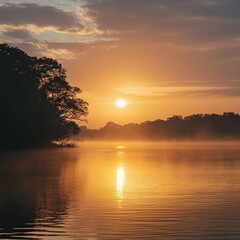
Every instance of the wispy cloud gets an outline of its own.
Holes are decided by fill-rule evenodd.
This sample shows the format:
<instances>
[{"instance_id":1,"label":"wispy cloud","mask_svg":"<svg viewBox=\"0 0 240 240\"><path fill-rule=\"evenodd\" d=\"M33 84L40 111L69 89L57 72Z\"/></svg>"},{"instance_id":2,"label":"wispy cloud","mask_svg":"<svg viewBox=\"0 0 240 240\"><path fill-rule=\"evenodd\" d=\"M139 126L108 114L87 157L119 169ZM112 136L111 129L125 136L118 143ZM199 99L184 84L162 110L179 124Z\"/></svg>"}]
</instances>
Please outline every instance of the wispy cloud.
<instances>
[{"instance_id":1,"label":"wispy cloud","mask_svg":"<svg viewBox=\"0 0 240 240\"><path fill-rule=\"evenodd\" d=\"M220 96L224 95L227 96L240 96L240 87L219 86L180 86L158 87L151 87L144 86L146 87L128 87L120 88L116 89L118 92L135 96L148 97L153 97L157 98L164 97L172 97L189 96L193 97L208 96L212 95L213 96L219 95Z\"/></svg>"}]
</instances>

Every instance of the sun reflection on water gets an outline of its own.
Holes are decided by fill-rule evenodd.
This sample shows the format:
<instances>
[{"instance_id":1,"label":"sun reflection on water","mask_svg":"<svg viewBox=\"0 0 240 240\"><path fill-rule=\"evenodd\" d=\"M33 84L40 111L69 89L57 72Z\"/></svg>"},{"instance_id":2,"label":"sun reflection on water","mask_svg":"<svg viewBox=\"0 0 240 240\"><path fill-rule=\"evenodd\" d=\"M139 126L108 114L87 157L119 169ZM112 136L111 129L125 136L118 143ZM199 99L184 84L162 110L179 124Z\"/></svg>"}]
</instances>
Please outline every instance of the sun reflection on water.
<instances>
[{"instance_id":1,"label":"sun reflection on water","mask_svg":"<svg viewBox=\"0 0 240 240\"><path fill-rule=\"evenodd\" d=\"M123 191L125 180L125 170L123 166L119 166L117 169L116 182L116 186L117 194L118 198L123 198Z\"/></svg>"},{"instance_id":2,"label":"sun reflection on water","mask_svg":"<svg viewBox=\"0 0 240 240\"><path fill-rule=\"evenodd\" d=\"M119 145L115 147L118 149L124 149L126 147L122 145Z\"/></svg>"}]
</instances>

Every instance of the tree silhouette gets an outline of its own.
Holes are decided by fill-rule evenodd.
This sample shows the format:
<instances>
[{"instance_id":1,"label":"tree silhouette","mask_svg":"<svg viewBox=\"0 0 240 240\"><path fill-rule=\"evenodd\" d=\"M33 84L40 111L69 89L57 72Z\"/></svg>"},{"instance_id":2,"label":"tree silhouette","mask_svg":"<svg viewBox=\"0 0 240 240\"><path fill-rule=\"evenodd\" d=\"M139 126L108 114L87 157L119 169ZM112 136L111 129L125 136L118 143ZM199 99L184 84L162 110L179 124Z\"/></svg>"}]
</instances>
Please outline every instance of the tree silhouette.
<instances>
[{"instance_id":1,"label":"tree silhouette","mask_svg":"<svg viewBox=\"0 0 240 240\"><path fill-rule=\"evenodd\" d=\"M86 139L105 140L190 140L194 139L199 140L240 140L240 115L232 112L226 112L222 115L216 114L195 114L184 117L175 115L165 120L148 121L138 124L127 124L122 126L112 122L107 123L105 127L95 130L87 129L86 126L80 136Z\"/></svg>"},{"instance_id":2,"label":"tree silhouette","mask_svg":"<svg viewBox=\"0 0 240 240\"><path fill-rule=\"evenodd\" d=\"M82 99L77 96L81 92L79 88L70 86L66 79L66 71L58 61L50 58L41 58L31 57L21 50L6 44L0 44L0 117L1 121L0 130L0 149L5 149L29 147L35 147L49 144L54 141L63 139L79 132L77 121L84 121L88 112L88 104Z\"/></svg>"}]
</instances>

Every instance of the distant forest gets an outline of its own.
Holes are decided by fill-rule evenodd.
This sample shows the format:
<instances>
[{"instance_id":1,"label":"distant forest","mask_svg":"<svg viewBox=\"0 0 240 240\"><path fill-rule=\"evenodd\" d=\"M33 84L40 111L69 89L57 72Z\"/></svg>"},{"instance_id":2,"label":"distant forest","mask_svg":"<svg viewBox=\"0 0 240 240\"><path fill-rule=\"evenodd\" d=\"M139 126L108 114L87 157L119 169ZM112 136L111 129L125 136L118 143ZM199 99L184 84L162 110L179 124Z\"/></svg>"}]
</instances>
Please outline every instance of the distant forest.
<instances>
[{"instance_id":1,"label":"distant forest","mask_svg":"<svg viewBox=\"0 0 240 240\"><path fill-rule=\"evenodd\" d=\"M119 125L113 122L109 122L103 127L99 129L89 129L85 126L81 127L81 132L79 136L80 139L93 140L154 140L152 141L161 140L186 140L190 139L203 140L207 139L210 140L233 140L240 139L240 115L232 112L226 112L222 115L216 114L196 114L185 117L175 115L165 120L146 121L139 124L131 123L124 125Z\"/></svg>"}]
</instances>

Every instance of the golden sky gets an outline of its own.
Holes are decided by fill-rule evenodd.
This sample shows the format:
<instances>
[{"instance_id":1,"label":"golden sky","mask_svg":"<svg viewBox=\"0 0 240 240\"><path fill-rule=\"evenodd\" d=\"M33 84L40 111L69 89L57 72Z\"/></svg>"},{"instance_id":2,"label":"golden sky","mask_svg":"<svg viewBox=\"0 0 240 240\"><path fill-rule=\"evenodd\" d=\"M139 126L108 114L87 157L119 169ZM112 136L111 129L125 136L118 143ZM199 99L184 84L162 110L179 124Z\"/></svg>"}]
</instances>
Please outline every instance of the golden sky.
<instances>
[{"instance_id":1,"label":"golden sky","mask_svg":"<svg viewBox=\"0 0 240 240\"><path fill-rule=\"evenodd\" d=\"M25 0L9 1L0 0L0 40L21 48L31 55L54 57L62 62L68 73L68 81L72 84L80 87L83 91L82 95L89 103L88 126L92 128L102 126L109 121L120 123L139 122L161 118L164 119L172 115L189 115L195 113L221 113L227 111L239 112L240 90L240 0L105 0L77 0L59 1L55 0L29 1ZM119 98L127 99L128 105L124 108L120 109L113 103Z\"/></svg>"}]
</instances>

